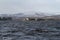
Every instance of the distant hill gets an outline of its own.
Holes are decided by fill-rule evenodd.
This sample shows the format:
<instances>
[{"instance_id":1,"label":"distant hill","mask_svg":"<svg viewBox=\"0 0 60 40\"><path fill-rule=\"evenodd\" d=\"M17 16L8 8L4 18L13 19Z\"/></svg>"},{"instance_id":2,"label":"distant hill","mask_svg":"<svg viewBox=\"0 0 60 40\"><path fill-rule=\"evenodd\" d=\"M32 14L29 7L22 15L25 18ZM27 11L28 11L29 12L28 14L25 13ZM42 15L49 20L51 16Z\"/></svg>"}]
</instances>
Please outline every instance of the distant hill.
<instances>
[{"instance_id":1,"label":"distant hill","mask_svg":"<svg viewBox=\"0 0 60 40\"><path fill-rule=\"evenodd\" d=\"M0 17L11 17L15 18L26 17L38 17L48 19L52 19L50 18L55 19L60 19L60 15L57 15L53 14L55 15L48 13L39 12L35 12L31 11L33 12L28 12L22 13L10 14L0 14Z\"/></svg>"},{"instance_id":2,"label":"distant hill","mask_svg":"<svg viewBox=\"0 0 60 40\"><path fill-rule=\"evenodd\" d=\"M41 18L48 19L55 19L60 20L60 15L53 15L51 16L47 16Z\"/></svg>"}]
</instances>

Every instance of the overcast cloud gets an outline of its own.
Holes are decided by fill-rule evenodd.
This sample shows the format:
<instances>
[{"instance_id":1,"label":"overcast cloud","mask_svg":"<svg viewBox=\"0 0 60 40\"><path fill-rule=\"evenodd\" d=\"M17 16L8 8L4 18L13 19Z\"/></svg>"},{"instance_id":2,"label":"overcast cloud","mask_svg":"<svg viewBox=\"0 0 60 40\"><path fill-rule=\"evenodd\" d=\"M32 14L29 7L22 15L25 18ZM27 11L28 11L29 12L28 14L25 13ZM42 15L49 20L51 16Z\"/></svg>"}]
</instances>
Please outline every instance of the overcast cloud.
<instances>
[{"instance_id":1,"label":"overcast cloud","mask_svg":"<svg viewBox=\"0 0 60 40\"><path fill-rule=\"evenodd\" d=\"M47 12L60 12L60 0L0 0L0 13L16 13L23 12L34 11Z\"/></svg>"}]
</instances>

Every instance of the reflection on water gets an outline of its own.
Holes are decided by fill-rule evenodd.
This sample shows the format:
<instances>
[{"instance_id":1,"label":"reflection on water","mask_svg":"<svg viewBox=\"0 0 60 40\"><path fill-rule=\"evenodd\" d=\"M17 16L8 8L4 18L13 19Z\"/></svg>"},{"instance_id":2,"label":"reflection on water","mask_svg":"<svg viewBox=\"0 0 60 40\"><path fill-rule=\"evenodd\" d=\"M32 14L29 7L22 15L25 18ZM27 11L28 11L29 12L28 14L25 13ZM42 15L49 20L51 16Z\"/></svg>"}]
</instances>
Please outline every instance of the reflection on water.
<instances>
[{"instance_id":1,"label":"reflection on water","mask_svg":"<svg viewBox=\"0 0 60 40\"><path fill-rule=\"evenodd\" d=\"M60 21L56 21L53 20L49 21L0 21L0 40L60 40Z\"/></svg>"}]
</instances>

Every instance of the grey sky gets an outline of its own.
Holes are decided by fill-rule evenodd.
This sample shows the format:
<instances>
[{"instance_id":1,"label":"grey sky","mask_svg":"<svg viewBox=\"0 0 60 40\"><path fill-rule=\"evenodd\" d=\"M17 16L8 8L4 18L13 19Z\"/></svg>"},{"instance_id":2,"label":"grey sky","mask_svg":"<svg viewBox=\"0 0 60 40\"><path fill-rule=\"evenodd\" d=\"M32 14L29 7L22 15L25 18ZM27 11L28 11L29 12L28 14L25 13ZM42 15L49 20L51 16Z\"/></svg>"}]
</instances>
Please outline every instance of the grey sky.
<instances>
[{"instance_id":1,"label":"grey sky","mask_svg":"<svg viewBox=\"0 0 60 40\"><path fill-rule=\"evenodd\" d=\"M0 0L0 13L16 13L23 12L34 11L47 12L60 12L60 0Z\"/></svg>"}]
</instances>

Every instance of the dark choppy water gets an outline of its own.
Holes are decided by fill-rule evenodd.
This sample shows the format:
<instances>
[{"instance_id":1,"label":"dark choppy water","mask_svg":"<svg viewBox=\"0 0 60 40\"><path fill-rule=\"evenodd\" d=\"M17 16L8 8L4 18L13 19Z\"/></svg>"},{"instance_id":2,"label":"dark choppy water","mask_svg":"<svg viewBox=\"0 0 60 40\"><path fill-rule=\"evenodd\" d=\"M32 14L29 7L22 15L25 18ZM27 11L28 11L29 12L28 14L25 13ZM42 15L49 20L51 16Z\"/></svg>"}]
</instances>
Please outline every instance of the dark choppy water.
<instances>
[{"instance_id":1,"label":"dark choppy water","mask_svg":"<svg viewBox=\"0 0 60 40\"><path fill-rule=\"evenodd\" d=\"M0 40L60 40L60 21L56 21L52 20L50 21L24 21L26 22L22 21L0 21Z\"/></svg>"}]
</instances>

